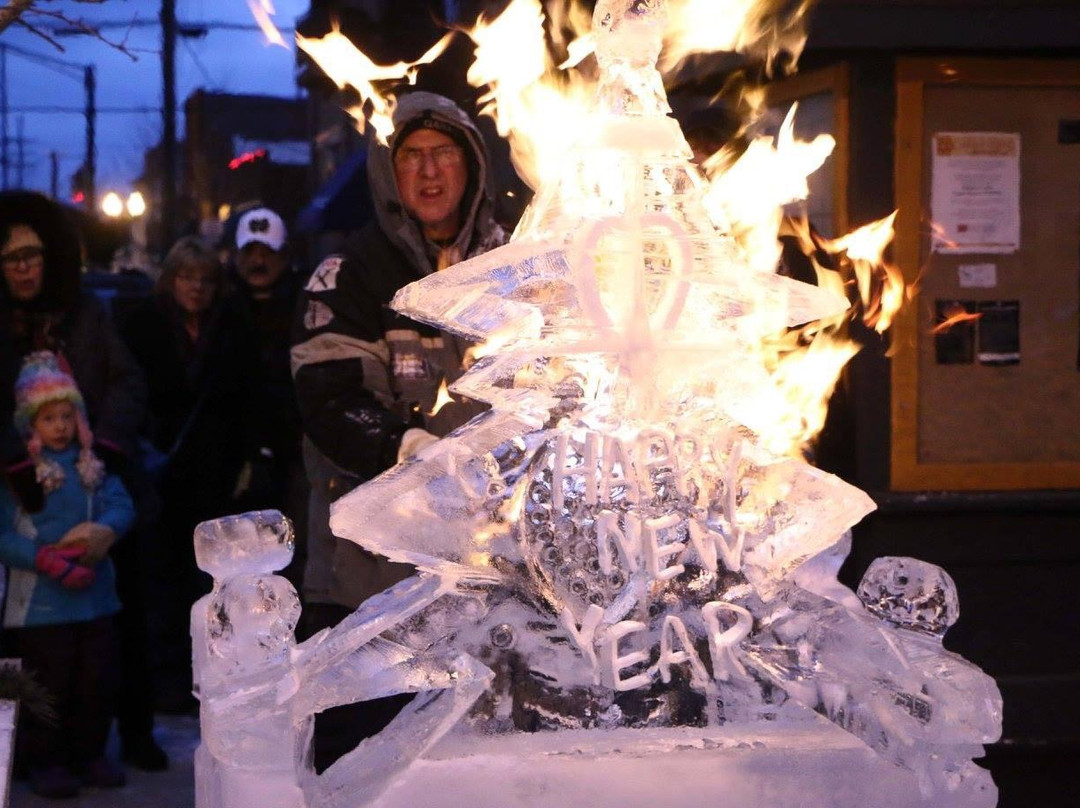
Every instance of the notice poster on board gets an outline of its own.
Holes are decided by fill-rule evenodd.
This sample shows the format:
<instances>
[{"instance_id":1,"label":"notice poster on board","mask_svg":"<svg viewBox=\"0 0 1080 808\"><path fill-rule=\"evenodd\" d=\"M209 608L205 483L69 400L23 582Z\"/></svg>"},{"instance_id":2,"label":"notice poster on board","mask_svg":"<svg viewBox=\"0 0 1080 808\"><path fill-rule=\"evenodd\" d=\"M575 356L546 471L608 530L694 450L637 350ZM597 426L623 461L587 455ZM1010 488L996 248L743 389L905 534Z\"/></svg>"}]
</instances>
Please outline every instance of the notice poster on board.
<instances>
[{"instance_id":1,"label":"notice poster on board","mask_svg":"<svg viewBox=\"0 0 1080 808\"><path fill-rule=\"evenodd\" d=\"M1017 252L1020 244L1020 134L976 132L961 133L944 132L933 135L932 154L931 209L933 220L932 250L939 253L970 253L1007 254Z\"/></svg>"}]
</instances>

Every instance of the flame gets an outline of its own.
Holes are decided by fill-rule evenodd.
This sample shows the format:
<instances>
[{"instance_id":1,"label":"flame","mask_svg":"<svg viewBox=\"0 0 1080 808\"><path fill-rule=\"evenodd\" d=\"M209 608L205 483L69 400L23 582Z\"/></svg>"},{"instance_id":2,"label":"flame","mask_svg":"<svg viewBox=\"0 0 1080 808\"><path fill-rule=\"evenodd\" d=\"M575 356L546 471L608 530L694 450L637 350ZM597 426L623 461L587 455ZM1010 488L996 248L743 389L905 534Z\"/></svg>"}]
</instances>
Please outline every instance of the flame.
<instances>
[{"instance_id":1,"label":"flame","mask_svg":"<svg viewBox=\"0 0 1080 808\"><path fill-rule=\"evenodd\" d=\"M591 32L592 12L578 0L571 0L571 2L550 4L547 8L550 22L549 33L554 46L567 52L567 58L558 66L561 71L577 66L595 50L595 43Z\"/></svg>"},{"instance_id":2,"label":"flame","mask_svg":"<svg viewBox=\"0 0 1080 808\"><path fill-rule=\"evenodd\" d=\"M914 290L905 284L900 271L883 257L894 235L895 212L880 220L873 222L837 239L827 239L814 232L807 219L785 219L781 233L797 238L801 250L808 258L816 271L818 285L848 297L853 304L843 315L780 334L764 346L764 359L783 402L774 413L774 429L765 438L773 451L795 455L807 452L824 425L828 410L828 403L846 365L862 346L852 335L852 325L857 320L881 334L889 328L899 310L912 296Z\"/></svg>"},{"instance_id":3,"label":"flame","mask_svg":"<svg viewBox=\"0 0 1080 808\"><path fill-rule=\"evenodd\" d=\"M771 375L781 396L781 406L770 434L762 436L769 448L780 454L796 455L806 452L825 425L829 402L844 369L861 347L853 341L842 337L839 322L806 327L782 336L773 347L775 354Z\"/></svg>"},{"instance_id":4,"label":"flame","mask_svg":"<svg viewBox=\"0 0 1080 808\"><path fill-rule=\"evenodd\" d=\"M560 65L556 65L545 41L544 12L539 0L513 0L501 15L490 21L482 17L473 28L466 31L476 44L475 60L466 74L470 85L489 88L481 98L481 113L493 117L500 135L509 139L513 162L519 175L534 189L554 179L568 149L587 129L588 113L594 93L594 83L581 73L569 71L592 51L584 12L575 5L552 16L558 32L571 29L576 38L566 44L561 34L553 40L564 45L571 56Z\"/></svg>"},{"instance_id":5,"label":"flame","mask_svg":"<svg viewBox=\"0 0 1080 808\"><path fill-rule=\"evenodd\" d=\"M958 246L956 242L946 237L946 228L942 225L931 221L929 224L929 232L932 237L932 241L945 248L951 249Z\"/></svg>"},{"instance_id":6,"label":"flame","mask_svg":"<svg viewBox=\"0 0 1080 808\"><path fill-rule=\"evenodd\" d=\"M268 44L275 45L291 50L270 17L276 14L272 0L248 0L248 6L257 23L267 39Z\"/></svg>"},{"instance_id":7,"label":"flame","mask_svg":"<svg viewBox=\"0 0 1080 808\"><path fill-rule=\"evenodd\" d=\"M707 170L712 172L710 186L705 196L706 208L715 225L722 230L730 229L746 252L751 266L758 271L774 272L781 250L776 239L785 204L803 200L808 196L807 177L821 167L833 150L835 142L831 136L820 135L810 142L797 141L794 136L794 121L797 105L793 105L782 125L774 145L772 138L759 137L752 141L741 157L725 170L719 169L727 153L722 150L707 161Z\"/></svg>"},{"instance_id":8,"label":"flame","mask_svg":"<svg viewBox=\"0 0 1080 808\"><path fill-rule=\"evenodd\" d=\"M690 56L718 51L737 52L758 57L764 62L767 73L771 75L779 53L790 54L790 68L794 66L806 43L805 18L812 0L804 0L794 3L783 0L680 0L671 2L664 50L660 66L662 71L669 72Z\"/></svg>"},{"instance_id":9,"label":"flame","mask_svg":"<svg viewBox=\"0 0 1080 808\"><path fill-rule=\"evenodd\" d=\"M568 57L564 62L559 65L559 69L564 70L578 66L581 62L595 51L595 43L591 34L586 34L567 44Z\"/></svg>"},{"instance_id":10,"label":"flame","mask_svg":"<svg viewBox=\"0 0 1080 808\"><path fill-rule=\"evenodd\" d=\"M862 318L864 323L879 333L884 333L891 325L896 313L905 301L906 291L904 280L898 267L884 260L884 254L894 235L894 224L897 213L893 212L890 216L860 228L841 238L828 243L825 249L834 254L844 253L853 264L863 313Z\"/></svg>"},{"instance_id":11,"label":"flame","mask_svg":"<svg viewBox=\"0 0 1080 808\"><path fill-rule=\"evenodd\" d=\"M760 0L686 0L671 5L666 36L665 65L676 63L694 53L717 51L737 51L750 35L749 19L754 8L760 5Z\"/></svg>"},{"instance_id":12,"label":"flame","mask_svg":"<svg viewBox=\"0 0 1080 808\"><path fill-rule=\"evenodd\" d=\"M414 62L399 62L392 65L378 65L373 62L336 28L322 38L308 38L298 35L297 43L339 88L351 87L358 92L362 100L360 105L349 110L362 132L365 127L365 121L369 121L381 142L385 143L393 130L392 116L395 103L394 95L380 93L372 82L381 81L405 80L414 84L418 67L435 61L449 43L452 34L447 34ZM366 114L363 106L370 102L371 112Z\"/></svg>"},{"instance_id":13,"label":"flame","mask_svg":"<svg viewBox=\"0 0 1080 808\"><path fill-rule=\"evenodd\" d=\"M946 318L939 323L931 330L931 334L936 335L946 332L956 325L977 320L981 317L980 313L968 312L960 303L953 303L946 306L943 313Z\"/></svg>"},{"instance_id":14,"label":"flame","mask_svg":"<svg viewBox=\"0 0 1080 808\"><path fill-rule=\"evenodd\" d=\"M437 393L435 402L431 410L425 413L427 416L434 416L446 405L453 402L453 398L449 392L447 381L443 378Z\"/></svg>"},{"instance_id":15,"label":"flame","mask_svg":"<svg viewBox=\"0 0 1080 808\"><path fill-rule=\"evenodd\" d=\"M808 197L808 176L825 164L835 145L827 134L804 143L794 137L795 106L791 108L776 137L755 137L740 155L731 147L722 148L704 162L708 181L703 200L718 231L732 234L752 270L774 273L782 252L777 237L782 224L796 238L817 274L819 283L853 302L846 315L781 332L761 347L763 363L774 383L767 406L776 428L764 437L774 451L796 454L804 450L824 426L828 402L845 366L861 347L852 335L855 319L882 334L889 328L898 309L912 295L896 267L883 258L891 239L895 214L836 239L822 238L804 221L784 216L785 207ZM559 0L549 4L545 31L545 9L539 0L512 0L500 16L480 18L472 28L462 29L475 43L475 60L468 70L468 82L483 89L481 112L492 117L500 134L508 139L517 172L533 189L554 181L575 141L594 130L588 116L595 94L589 12L580 0ZM671 71L692 54L724 49L763 56L770 65L783 50L797 58L805 41L804 26L808 0L672 0L661 68ZM340 87L351 86L360 93L373 126L384 141L390 132L394 99L377 92L374 82L415 78L416 68L435 59L445 46L446 38L416 62L378 67L336 30L318 41L298 37L298 43ZM502 350L519 335L511 328L468 350L465 366ZM763 90L743 87L738 104L749 127L767 111ZM624 181L599 160L587 167L589 187ZM451 400L444 380L430 416ZM782 322L784 313L762 312L769 322ZM362 121L364 112L352 111Z\"/></svg>"},{"instance_id":16,"label":"flame","mask_svg":"<svg viewBox=\"0 0 1080 808\"><path fill-rule=\"evenodd\" d=\"M520 332L516 323L510 323L488 334L487 338L481 342L470 345L465 351L463 359L463 369L468 370L476 362L483 358L497 353L520 337Z\"/></svg>"},{"instance_id":17,"label":"flame","mask_svg":"<svg viewBox=\"0 0 1080 808\"><path fill-rule=\"evenodd\" d=\"M556 178L556 171L574 137L590 130L587 109L596 87L581 69L594 46L579 6L553 5L550 11L550 39L568 55L557 65L544 42L543 8L537 0L514 0L500 18L479 21L469 34L477 44L477 60L468 73L470 84L488 87L484 111L495 119L500 133L510 139L517 171L535 188ZM817 271L818 283L852 300L853 306L846 315L782 333L762 347L763 360L780 395L767 404L775 409L775 431L766 438L775 451L794 454L804 451L824 426L829 400L843 370L860 347L850 334L855 317L882 334L908 295L899 271L882 258L891 239L894 215L833 241L812 234L806 222L799 240ZM704 162L709 183L704 200L717 229L734 234L751 268L761 272L775 272L781 252L777 237L786 205L807 199L808 177L825 163L836 143L825 134L803 143L794 137L796 106L792 106L776 138L756 137L740 156L732 147L722 148ZM718 50L764 53L770 62L783 49L797 57L805 41L803 26L808 2L780 4L774 0L683 0L671 3L662 67L671 69L690 54ZM739 104L749 127L768 112L763 89L743 86ZM472 360L498 351L502 341L497 338L471 350ZM598 186L620 179L603 176L604 166L595 167ZM762 316L781 320L775 311Z\"/></svg>"}]
</instances>

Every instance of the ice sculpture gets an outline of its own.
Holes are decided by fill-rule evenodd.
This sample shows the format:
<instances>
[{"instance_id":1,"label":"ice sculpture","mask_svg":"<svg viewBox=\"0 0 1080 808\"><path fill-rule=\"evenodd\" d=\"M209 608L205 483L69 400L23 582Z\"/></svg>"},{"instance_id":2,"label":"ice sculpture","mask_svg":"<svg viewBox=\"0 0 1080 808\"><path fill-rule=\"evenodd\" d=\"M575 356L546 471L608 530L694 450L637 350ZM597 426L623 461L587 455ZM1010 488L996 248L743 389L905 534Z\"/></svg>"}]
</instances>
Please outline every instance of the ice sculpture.
<instances>
[{"instance_id":1,"label":"ice sculpture","mask_svg":"<svg viewBox=\"0 0 1080 808\"><path fill-rule=\"evenodd\" d=\"M290 709L277 704L275 685L288 670L295 626L300 612L298 596L287 579L271 574L287 565L293 550L293 535L290 523L279 512L263 511L201 523L195 531L196 560L200 568L214 577L213 591L193 604L191 616L195 692L201 701L201 744L195 752L197 806L236 806L257 804L281 808L303 808L305 802L297 780L297 759L309 741L310 718L295 723Z\"/></svg>"},{"instance_id":2,"label":"ice sculpture","mask_svg":"<svg viewBox=\"0 0 1080 808\"><path fill-rule=\"evenodd\" d=\"M415 564L419 574L370 600L340 625L294 647L295 596L269 572L281 566L278 522L257 513L199 527L206 553L216 590L192 612L206 748L200 751L200 805L406 806L695 805L723 793L726 805L992 806L997 795L989 776L971 761L1000 733L1001 698L992 679L940 645L957 612L956 590L943 570L909 559L879 559L854 595L835 580L853 525L875 506L863 492L797 459L772 454L764 442L776 389L755 347L771 332L843 311L846 300L812 286L751 269L734 240L716 228L702 207L702 184L655 70L667 13L664 0L599 0L593 19L601 80L592 121L556 181L540 189L509 245L421 280L398 293L394 308L413 318L494 346L456 385L455 392L491 403L491 411L335 503L333 532L393 560ZM404 692L420 694L389 726L317 777L306 766L310 715L333 705Z\"/></svg>"}]
</instances>

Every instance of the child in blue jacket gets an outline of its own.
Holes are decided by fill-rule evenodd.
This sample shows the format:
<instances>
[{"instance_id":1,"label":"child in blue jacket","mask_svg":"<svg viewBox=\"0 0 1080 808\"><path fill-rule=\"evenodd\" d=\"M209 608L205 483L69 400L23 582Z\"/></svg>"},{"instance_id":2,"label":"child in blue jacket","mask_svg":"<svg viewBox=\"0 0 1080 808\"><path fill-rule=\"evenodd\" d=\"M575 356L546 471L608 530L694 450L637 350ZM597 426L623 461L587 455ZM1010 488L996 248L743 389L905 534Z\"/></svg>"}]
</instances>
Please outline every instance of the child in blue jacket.
<instances>
[{"instance_id":1,"label":"child in blue jacket","mask_svg":"<svg viewBox=\"0 0 1080 808\"><path fill-rule=\"evenodd\" d=\"M121 606L116 590L113 565L106 553L114 541L126 533L135 518L132 500L118 478L107 471L91 450L92 440L81 393L59 357L47 351L28 355L16 382L15 424L26 441L29 460L8 470L8 485L0 490L0 561L10 569L3 622L10 649L56 698L60 725L50 728L27 713L20 717L20 759L29 769L32 789L40 795L57 798L76 796L81 785L118 788L126 782L123 771L105 758L105 747L118 696L118 643L114 619Z\"/></svg>"}]
</instances>

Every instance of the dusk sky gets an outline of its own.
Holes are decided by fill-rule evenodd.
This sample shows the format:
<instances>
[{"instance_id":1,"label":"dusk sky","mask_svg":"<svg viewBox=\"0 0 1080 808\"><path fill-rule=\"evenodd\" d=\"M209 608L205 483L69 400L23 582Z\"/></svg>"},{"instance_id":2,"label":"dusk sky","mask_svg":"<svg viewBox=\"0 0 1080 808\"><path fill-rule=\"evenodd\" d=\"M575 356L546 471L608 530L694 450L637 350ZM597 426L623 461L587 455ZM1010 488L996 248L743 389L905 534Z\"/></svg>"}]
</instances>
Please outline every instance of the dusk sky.
<instances>
[{"instance_id":1,"label":"dusk sky","mask_svg":"<svg viewBox=\"0 0 1080 808\"><path fill-rule=\"evenodd\" d=\"M94 64L97 72L97 183L99 199L106 190L128 191L141 172L144 151L159 141L163 125L160 111L114 112L109 109L161 107L162 89L158 0L106 0L100 4L81 4L67 0L57 0L42 5L94 23L129 23L134 20L154 23L122 28L102 26L102 34L113 40L126 40L127 47L136 52L137 62L93 37L59 37L64 52L24 29L14 25L0 35L0 43L80 65ZM196 89L295 97L294 51L268 45L260 31L214 30L213 22L255 24L246 0L176 0L179 23L210 23L210 33L202 39L180 39L177 46L177 131L183 132L182 102ZM81 67L69 69L45 67L9 50L7 57L9 160L9 187L18 186L19 170L16 140L21 117L25 139L23 186L49 191L51 150L59 153L59 193L67 195L70 177L83 160L85 139L84 94ZM273 0L278 27L292 28L295 20L309 8L309 0ZM41 17L32 19L43 29L57 24ZM39 107L74 109L74 113L32 110ZM292 33L283 34L292 47Z\"/></svg>"}]
</instances>

